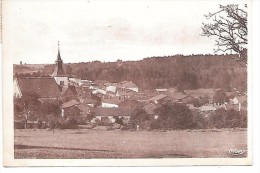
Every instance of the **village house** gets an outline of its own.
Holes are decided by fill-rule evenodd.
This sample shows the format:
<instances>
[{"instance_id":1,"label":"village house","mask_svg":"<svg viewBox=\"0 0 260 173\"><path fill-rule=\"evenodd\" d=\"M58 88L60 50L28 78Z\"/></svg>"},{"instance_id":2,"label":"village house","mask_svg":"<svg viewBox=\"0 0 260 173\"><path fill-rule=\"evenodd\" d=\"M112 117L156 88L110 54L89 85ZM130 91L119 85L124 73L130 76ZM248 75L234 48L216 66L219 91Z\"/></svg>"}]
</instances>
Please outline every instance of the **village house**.
<instances>
[{"instance_id":1,"label":"village house","mask_svg":"<svg viewBox=\"0 0 260 173\"><path fill-rule=\"evenodd\" d=\"M204 105L200 107L199 106L199 110L202 112L208 112L215 111L217 108L212 105Z\"/></svg>"},{"instance_id":2,"label":"village house","mask_svg":"<svg viewBox=\"0 0 260 173\"><path fill-rule=\"evenodd\" d=\"M120 88L128 89L136 92L139 92L139 87L131 81L123 81L119 83L118 86Z\"/></svg>"},{"instance_id":3,"label":"village house","mask_svg":"<svg viewBox=\"0 0 260 173\"><path fill-rule=\"evenodd\" d=\"M169 89L165 88L159 88L154 90L158 93L156 94L163 94L164 93Z\"/></svg>"},{"instance_id":4,"label":"village house","mask_svg":"<svg viewBox=\"0 0 260 173\"><path fill-rule=\"evenodd\" d=\"M213 103L213 97L216 91L220 90L219 89L215 89L209 88L211 89L207 89L199 88L201 89L193 90L186 90L184 91L186 94L195 98L202 99L200 98L206 97L208 99L209 103Z\"/></svg>"},{"instance_id":5,"label":"village house","mask_svg":"<svg viewBox=\"0 0 260 173\"><path fill-rule=\"evenodd\" d=\"M123 103L124 99L120 99L120 97L113 97L111 98L102 100L102 102L101 106L104 108L111 108L120 107L118 106L122 101Z\"/></svg>"},{"instance_id":6,"label":"village house","mask_svg":"<svg viewBox=\"0 0 260 173\"><path fill-rule=\"evenodd\" d=\"M233 104L227 103L223 105L223 108L226 110L232 110L232 109L237 111L241 111L241 104L240 103L238 104Z\"/></svg>"},{"instance_id":7,"label":"village house","mask_svg":"<svg viewBox=\"0 0 260 173\"><path fill-rule=\"evenodd\" d=\"M93 109L93 107L91 106L88 105L90 104L80 103L79 104L75 106L79 109L80 113L80 117L86 117L91 114L91 113Z\"/></svg>"},{"instance_id":8,"label":"village house","mask_svg":"<svg viewBox=\"0 0 260 173\"><path fill-rule=\"evenodd\" d=\"M86 99L81 100L81 103L85 104L91 107L95 107L93 106L95 105L97 101L93 99L89 98L84 98Z\"/></svg>"},{"instance_id":9,"label":"village house","mask_svg":"<svg viewBox=\"0 0 260 173\"><path fill-rule=\"evenodd\" d=\"M73 116L78 118L82 117L81 118L85 117L86 118L90 113L91 115L91 112L93 108L94 107L92 107L87 104L78 102L77 100L71 100L67 102L63 104L62 103L61 109L62 107L62 117L64 117Z\"/></svg>"},{"instance_id":10,"label":"village house","mask_svg":"<svg viewBox=\"0 0 260 173\"><path fill-rule=\"evenodd\" d=\"M70 86L70 85L68 86L60 86L61 96L61 101L63 102L67 102L71 100L76 99L78 98L78 94L76 89L75 86Z\"/></svg>"},{"instance_id":11,"label":"village house","mask_svg":"<svg viewBox=\"0 0 260 173\"><path fill-rule=\"evenodd\" d=\"M233 97L235 98L230 98L230 103L233 104L239 104L239 99L238 101L237 97Z\"/></svg>"},{"instance_id":12,"label":"village house","mask_svg":"<svg viewBox=\"0 0 260 173\"><path fill-rule=\"evenodd\" d=\"M161 104L167 101L168 99L166 95L164 94L160 94L158 95L153 97L149 99L148 98L148 102L152 102L156 104Z\"/></svg>"},{"instance_id":13,"label":"village house","mask_svg":"<svg viewBox=\"0 0 260 173\"><path fill-rule=\"evenodd\" d=\"M103 98L108 99L116 96L116 93L109 91L107 91L105 97Z\"/></svg>"},{"instance_id":14,"label":"village house","mask_svg":"<svg viewBox=\"0 0 260 173\"><path fill-rule=\"evenodd\" d=\"M106 90L100 89L96 89L92 91L92 94L99 94L106 95L107 91L106 93Z\"/></svg>"},{"instance_id":15,"label":"village house","mask_svg":"<svg viewBox=\"0 0 260 173\"><path fill-rule=\"evenodd\" d=\"M104 84L106 88L104 89L108 92L116 93L117 87L116 88L116 83L106 83Z\"/></svg>"},{"instance_id":16,"label":"village house","mask_svg":"<svg viewBox=\"0 0 260 173\"><path fill-rule=\"evenodd\" d=\"M66 118L67 117L71 115L76 116L78 113L79 115L79 109L75 106L79 104L80 103L76 100L71 100L67 102L66 102L61 105L62 111L61 116Z\"/></svg>"},{"instance_id":17,"label":"village house","mask_svg":"<svg viewBox=\"0 0 260 173\"><path fill-rule=\"evenodd\" d=\"M159 108L157 107L159 106L154 103L149 103L145 105L142 109L144 109L148 115L149 115L150 119L158 119L158 116L155 111L157 109L155 108Z\"/></svg>"},{"instance_id":18,"label":"village house","mask_svg":"<svg viewBox=\"0 0 260 173\"><path fill-rule=\"evenodd\" d=\"M135 93L134 91L127 89L122 88L118 88L116 92L116 96L127 99L128 98L132 97Z\"/></svg>"},{"instance_id":19,"label":"village house","mask_svg":"<svg viewBox=\"0 0 260 173\"><path fill-rule=\"evenodd\" d=\"M69 83L70 85L79 86L79 82L82 80L78 78L69 77Z\"/></svg>"},{"instance_id":20,"label":"village house","mask_svg":"<svg viewBox=\"0 0 260 173\"><path fill-rule=\"evenodd\" d=\"M110 82L103 80L95 80L92 85L93 86L103 90L106 90L106 88L105 84Z\"/></svg>"},{"instance_id":21,"label":"village house","mask_svg":"<svg viewBox=\"0 0 260 173\"><path fill-rule=\"evenodd\" d=\"M128 108L95 108L93 110L95 117L91 122L93 123L97 121L101 121L102 123L106 125L106 124L115 123L116 121L116 119L120 119L123 123L128 123L130 119L132 111L132 110Z\"/></svg>"},{"instance_id":22,"label":"village house","mask_svg":"<svg viewBox=\"0 0 260 173\"><path fill-rule=\"evenodd\" d=\"M23 96L25 94L31 93L36 94L39 98L52 99L58 99L61 97L61 93L59 89L59 85L57 85L56 81L51 77L21 77L19 78L15 78L14 81L14 97L19 98Z\"/></svg>"},{"instance_id":23,"label":"village house","mask_svg":"<svg viewBox=\"0 0 260 173\"><path fill-rule=\"evenodd\" d=\"M90 87L91 86L93 82L91 80L87 80L81 79L78 83L79 87L80 86Z\"/></svg>"},{"instance_id":24,"label":"village house","mask_svg":"<svg viewBox=\"0 0 260 173\"><path fill-rule=\"evenodd\" d=\"M140 108L141 108L145 105L144 104L136 100L126 100L118 104L119 108L130 108L134 110Z\"/></svg>"},{"instance_id":25,"label":"village house","mask_svg":"<svg viewBox=\"0 0 260 173\"><path fill-rule=\"evenodd\" d=\"M185 98L189 99L186 97L189 97L185 94L181 93L174 90L169 90L164 94L167 95L169 99L173 102L181 102L186 101Z\"/></svg>"}]
</instances>

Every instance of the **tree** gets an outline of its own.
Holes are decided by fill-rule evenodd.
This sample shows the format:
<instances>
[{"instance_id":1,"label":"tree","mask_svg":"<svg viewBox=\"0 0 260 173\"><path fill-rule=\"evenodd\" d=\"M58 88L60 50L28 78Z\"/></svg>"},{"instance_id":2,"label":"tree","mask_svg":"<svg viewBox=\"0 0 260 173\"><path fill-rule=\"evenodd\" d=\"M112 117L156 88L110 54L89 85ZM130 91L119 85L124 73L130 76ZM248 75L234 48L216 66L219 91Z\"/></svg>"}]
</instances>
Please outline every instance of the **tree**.
<instances>
[{"instance_id":1,"label":"tree","mask_svg":"<svg viewBox=\"0 0 260 173\"><path fill-rule=\"evenodd\" d=\"M37 94L30 92L26 93L25 92L21 98L14 99L14 114L16 119L22 119L24 122L24 127L27 128L27 121L30 120L36 120L38 115L38 112L37 112L40 106L40 101L38 100L39 96Z\"/></svg>"},{"instance_id":2,"label":"tree","mask_svg":"<svg viewBox=\"0 0 260 173\"><path fill-rule=\"evenodd\" d=\"M136 110L134 114L132 115L130 119L130 123L134 126L139 125L139 126L141 125L146 121L150 119L148 114L147 113L144 109L138 109L140 110Z\"/></svg>"},{"instance_id":3,"label":"tree","mask_svg":"<svg viewBox=\"0 0 260 173\"><path fill-rule=\"evenodd\" d=\"M55 100L44 100L41 105L39 110L40 110L41 114L42 112L41 120L45 120L49 122L49 126L50 128L54 128L57 127L57 124L61 116L61 113L60 102Z\"/></svg>"},{"instance_id":4,"label":"tree","mask_svg":"<svg viewBox=\"0 0 260 173\"><path fill-rule=\"evenodd\" d=\"M202 36L212 37L216 37L216 43L217 49L215 49L215 52L222 52L233 51L239 54L242 61L247 61L247 51L246 46L248 42L247 36L248 34L247 23L247 4L242 8L238 5L232 4L227 5L220 5L218 12L206 14L205 17L210 23L202 23Z\"/></svg>"},{"instance_id":5,"label":"tree","mask_svg":"<svg viewBox=\"0 0 260 173\"><path fill-rule=\"evenodd\" d=\"M217 90L219 91L216 91L213 97L213 102L216 103L222 104L227 101L227 97L226 93L222 90Z\"/></svg>"},{"instance_id":6,"label":"tree","mask_svg":"<svg viewBox=\"0 0 260 173\"><path fill-rule=\"evenodd\" d=\"M182 103L171 103L170 102L163 104L163 105L155 110L155 111L159 116L158 120L162 123L162 126L166 126L166 128L175 129L189 129L194 127L193 118L192 113L186 105Z\"/></svg>"}]
</instances>

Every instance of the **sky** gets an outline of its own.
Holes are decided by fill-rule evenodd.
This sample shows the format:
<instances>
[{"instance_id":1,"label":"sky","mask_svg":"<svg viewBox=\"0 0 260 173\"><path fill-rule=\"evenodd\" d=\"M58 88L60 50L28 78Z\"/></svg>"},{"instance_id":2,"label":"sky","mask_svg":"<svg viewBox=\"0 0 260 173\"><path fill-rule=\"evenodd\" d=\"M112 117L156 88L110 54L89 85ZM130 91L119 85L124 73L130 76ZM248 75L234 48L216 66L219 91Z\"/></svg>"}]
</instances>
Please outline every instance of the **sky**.
<instances>
[{"instance_id":1,"label":"sky","mask_svg":"<svg viewBox=\"0 0 260 173\"><path fill-rule=\"evenodd\" d=\"M190 1L186 0L178 1L174 0L168 1L167 0L161 1L152 0L140 1L93 1L82 0L70 1L66 0L46 1L37 0L35 1L27 0L15 1L5 1L3 12L3 36L4 58L11 58L15 64L21 62L29 64L54 63L57 56L57 44L59 40L62 59L66 63L87 62L97 60L103 62L120 60L139 60L146 57L159 56L165 56L179 54L189 55L192 54L213 54L214 43L214 39L201 36L201 25L204 20L204 15L218 10L219 4L224 1L208 1L204 0L200 1L196 0Z\"/></svg>"}]
</instances>

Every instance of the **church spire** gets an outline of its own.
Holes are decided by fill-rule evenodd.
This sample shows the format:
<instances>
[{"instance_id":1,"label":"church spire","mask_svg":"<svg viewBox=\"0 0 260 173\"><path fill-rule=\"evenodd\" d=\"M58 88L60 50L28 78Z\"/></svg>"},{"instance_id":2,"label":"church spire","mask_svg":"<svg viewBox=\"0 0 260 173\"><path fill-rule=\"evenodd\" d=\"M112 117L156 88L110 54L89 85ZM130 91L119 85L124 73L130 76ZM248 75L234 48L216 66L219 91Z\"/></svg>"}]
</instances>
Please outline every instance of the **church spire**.
<instances>
[{"instance_id":1,"label":"church spire","mask_svg":"<svg viewBox=\"0 0 260 173\"><path fill-rule=\"evenodd\" d=\"M60 46L59 48L60 44L58 40L58 51L57 60L61 60L60 51Z\"/></svg>"},{"instance_id":2,"label":"church spire","mask_svg":"<svg viewBox=\"0 0 260 173\"><path fill-rule=\"evenodd\" d=\"M60 46L59 48L60 44L58 40L58 51L57 60L55 62L55 67L53 72L51 76L55 77L60 76L65 76L65 72L63 66L63 62L60 55Z\"/></svg>"}]
</instances>

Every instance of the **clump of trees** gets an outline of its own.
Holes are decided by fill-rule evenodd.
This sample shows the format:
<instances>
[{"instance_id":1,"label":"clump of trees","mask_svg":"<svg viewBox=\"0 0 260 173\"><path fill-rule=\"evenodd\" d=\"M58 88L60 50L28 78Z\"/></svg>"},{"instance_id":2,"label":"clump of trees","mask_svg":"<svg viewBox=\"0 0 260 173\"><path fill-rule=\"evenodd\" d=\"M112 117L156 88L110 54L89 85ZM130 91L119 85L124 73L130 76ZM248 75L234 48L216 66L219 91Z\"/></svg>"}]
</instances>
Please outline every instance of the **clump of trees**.
<instances>
[{"instance_id":1,"label":"clump of trees","mask_svg":"<svg viewBox=\"0 0 260 173\"><path fill-rule=\"evenodd\" d=\"M232 109L231 110L217 109L209 118L209 124L208 122L209 128L246 128L247 126L247 113L244 111L239 111Z\"/></svg>"},{"instance_id":2,"label":"clump of trees","mask_svg":"<svg viewBox=\"0 0 260 173\"><path fill-rule=\"evenodd\" d=\"M222 108L215 111L206 116L197 111L191 111L185 104L181 103L172 103L168 102L156 109L156 113L160 116L155 120L151 124L151 128L154 129L180 130L187 129L201 129L224 128L247 128L247 111L240 111L232 109L230 110L226 110Z\"/></svg>"},{"instance_id":3,"label":"clump of trees","mask_svg":"<svg viewBox=\"0 0 260 173\"><path fill-rule=\"evenodd\" d=\"M31 93L24 93L22 97L20 98L14 98L14 118L15 122L18 122L23 124L23 128L29 128L28 125L28 121L38 122L38 128L43 128L41 126L43 122L46 122L45 126L46 124L50 128L56 128L60 126L61 109L60 107L61 103L59 101L55 100L40 100L38 95L30 92Z\"/></svg>"}]
</instances>

